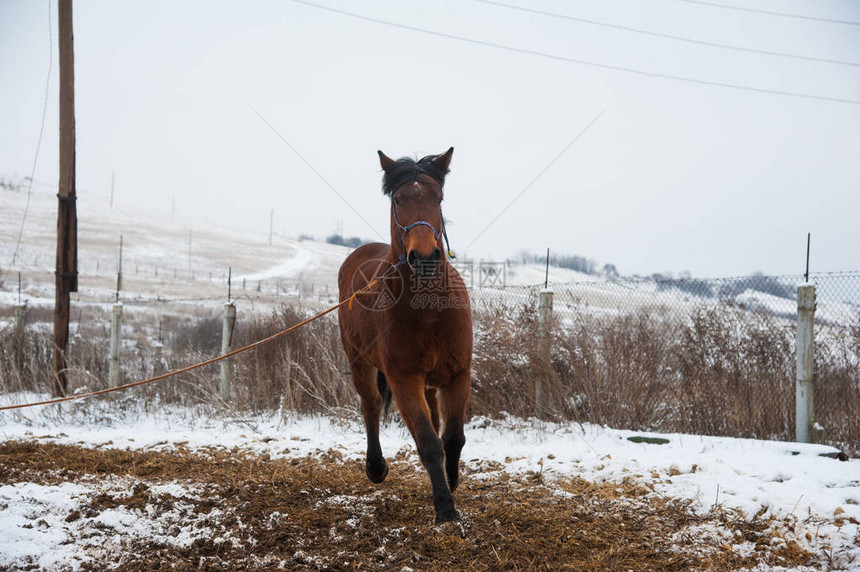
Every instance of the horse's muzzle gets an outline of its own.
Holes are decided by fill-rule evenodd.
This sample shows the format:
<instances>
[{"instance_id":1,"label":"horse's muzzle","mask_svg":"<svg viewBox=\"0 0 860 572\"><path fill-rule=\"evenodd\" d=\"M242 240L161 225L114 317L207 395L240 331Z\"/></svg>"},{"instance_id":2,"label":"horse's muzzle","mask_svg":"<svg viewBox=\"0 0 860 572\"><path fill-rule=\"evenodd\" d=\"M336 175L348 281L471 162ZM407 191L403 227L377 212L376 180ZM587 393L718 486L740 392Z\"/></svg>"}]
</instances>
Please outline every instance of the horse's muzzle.
<instances>
[{"instance_id":1,"label":"horse's muzzle","mask_svg":"<svg viewBox=\"0 0 860 572\"><path fill-rule=\"evenodd\" d=\"M407 262L412 269L421 276L434 276L442 260L442 251L438 247L434 247L429 254L423 256L417 249L410 249L407 255Z\"/></svg>"}]
</instances>

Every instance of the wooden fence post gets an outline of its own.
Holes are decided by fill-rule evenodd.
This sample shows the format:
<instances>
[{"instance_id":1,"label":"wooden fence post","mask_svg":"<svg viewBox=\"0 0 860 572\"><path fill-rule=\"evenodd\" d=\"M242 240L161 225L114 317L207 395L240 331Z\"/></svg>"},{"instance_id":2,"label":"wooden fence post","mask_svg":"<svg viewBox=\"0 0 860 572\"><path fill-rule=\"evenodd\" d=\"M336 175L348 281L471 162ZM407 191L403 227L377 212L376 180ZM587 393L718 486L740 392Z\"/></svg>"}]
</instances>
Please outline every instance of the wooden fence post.
<instances>
[{"instance_id":1,"label":"wooden fence post","mask_svg":"<svg viewBox=\"0 0 860 572\"><path fill-rule=\"evenodd\" d=\"M814 423L813 395L814 377L814 315L816 307L815 285L810 284L799 285L797 294L798 314L796 349L796 442L812 442L812 427Z\"/></svg>"},{"instance_id":2,"label":"wooden fence post","mask_svg":"<svg viewBox=\"0 0 860 572\"><path fill-rule=\"evenodd\" d=\"M546 399L543 376L547 376L551 370L551 345L550 326L552 318L554 293L547 289L540 291L538 311L540 334L539 348L541 361L543 366L542 371L538 373L535 383L535 416L539 418L543 417L546 413Z\"/></svg>"},{"instance_id":3,"label":"wooden fence post","mask_svg":"<svg viewBox=\"0 0 860 572\"><path fill-rule=\"evenodd\" d=\"M121 327L123 307L122 302L118 302L113 305L112 312L110 344L109 369L109 379L110 387L118 387L121 381L120 360L121 338Z\"/></svg>"},{"instance_id":4,"label":"wooden fence post","mask_svg":"<svg viewBox=\"0 0 860 572\"><path fill-rule=\"evenodd\" d=\"M235 324L236 312L235 304L231 301L227 301L224 306L222 334L222 342L221 355L228 353L231 349L233 330ZM222 399L227 400L230 398L233 375L230 360L222 360L220 363L220 392Z\"/></svg>"}]
</instances>

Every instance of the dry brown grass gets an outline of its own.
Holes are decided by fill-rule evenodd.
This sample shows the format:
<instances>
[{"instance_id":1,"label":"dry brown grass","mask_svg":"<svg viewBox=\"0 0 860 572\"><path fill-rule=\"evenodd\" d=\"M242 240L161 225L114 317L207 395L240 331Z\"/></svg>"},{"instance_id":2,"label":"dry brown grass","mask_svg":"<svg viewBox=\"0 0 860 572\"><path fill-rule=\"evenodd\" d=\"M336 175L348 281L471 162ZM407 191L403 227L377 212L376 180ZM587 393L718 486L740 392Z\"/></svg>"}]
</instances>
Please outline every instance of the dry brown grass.
<instances>
[{"instance_id":1,"label":"dry brown grass","mask_svg":"<svg viewBox=\"0 0 860 572\"><path fill-rule=\"evenodd\" d=\"M24 481L98 483L114 475L131 479L121 492L95 494L65 516L69 530L94 530L82 526L105 510L123 507L141 519L159 519L182 501L184 526L195 521L212 530L184 548L146 538L126 536L117 541L112 530L101 530L106 543L121 543L122 551L110 562L92 562L87 569L101 569L108 563L123 571L154 570L238 570L261 569L392 570L605 570L736 570L763 564L790 566L809 564L813 556L793 542L775 544L769 521L718 511L702 517L691 512L687 504L662 498L633 482L595 484L577 478L545 483L538 474L513 477L505 473L488 475L467 472L456 496L464 521L433 527L429 487L417 463L401 457L393 463L388 480L378 487L367 482L361 461L345 461L332 451L322 457L272 459L242 451L212 448L193 454L187 451L127 451L16 441L0 443L0 484ZM152 493L153 484L176 481L196 486L202 493L178 498ZM732 546L749 542L756 548L744 557ZM709 525L729 532L721 536L701 533Z\"/></svg>"},{"instance_id":2,"label":"dry brown grass","mask_svg":"<svg viewBox=\"0 0 860 572\"><path fill-rule=\"evenodd\" d=\"M351 383L348 361L342 349L337 322L333 319L323 319L311 323L291 335L249 353L243 354L236 359L237 382L237 396L239 403L255 411L280 409L289 412L338 414L345 409L356 409L357 399ZM238 322L234 346L239 347L267 337L294 325L308 317L305 313L286 306L282 306L266 316L254 316Z\"/></svg>"},{"instance_id":3,"label":"dry brown grass","mask_svg":"<svg viewBox=\"0 0 860 572\"><path fill-rule=\"evenodd\" d=\"M535 388L541 382L545 397L541 417L601 424L619 428L772 439L792 440L794 431L794 327L790 322L728 305L699 308L681 320L659 306L612 317L597 317L584 311L567 316L563 325L556 319L545 333L538 324L535 300L523 306L496 305L476 311L471 413L495 417L508 414L523 418L536 415ZM357 417L357 405L335 319L328 316L284 338L232 359L235 376L233 397L225 403L218 394L218 367L213 366L135 390L145 404L171 403L202 406L236 412L322 413L337 416ZM159 319L127 313L124 328L135 349L123 353L124 380L130 381L201 362L220 352L221 318L217 311L196 309L184 315L168 315ZM816 421L826 429L817 438L857 456L860 446L860 319L851 329L823 329L816 346L818 370L815 392ZM30 327L21 332L10 326L0 332L0 391L46 391L50 377L50 333ZM69 354L71 390L106 388L108 341L105 312L80 312ZM239 314L232 347L238 347L275 333L304 319L307 313L285 305L267 314ZM151 343L160 329L164 347L160 361ZM551 338L551 354L542 351L544 336Z\"/></svg>"},{"instance_id":4,"label":"dry brown grass","mask_svg":"<svg viewBox=\"0 0 860 572\"><path fill-rule=\"evenodd\" d=\"M541 333L533 303L523 308L498 307L476 314L476 340L472 412L493 417L505 412L521 418L536 415L535 386L542 382L545 396L542 416L560 420L584 421L618 428L784 440L793 440L795 387L794 325L766 314L729 306L699 307L683 320L658 306L609 318L581 312L568 317L563 327L557 320L547 328L552 340L551 355L541 354ZM818 441L831 444L855 456L860 453L860 319L855 326L838 334L825 328L816 343L818 376L815 388L816 421L826 428Z\"/></svg>"}]
</instances>

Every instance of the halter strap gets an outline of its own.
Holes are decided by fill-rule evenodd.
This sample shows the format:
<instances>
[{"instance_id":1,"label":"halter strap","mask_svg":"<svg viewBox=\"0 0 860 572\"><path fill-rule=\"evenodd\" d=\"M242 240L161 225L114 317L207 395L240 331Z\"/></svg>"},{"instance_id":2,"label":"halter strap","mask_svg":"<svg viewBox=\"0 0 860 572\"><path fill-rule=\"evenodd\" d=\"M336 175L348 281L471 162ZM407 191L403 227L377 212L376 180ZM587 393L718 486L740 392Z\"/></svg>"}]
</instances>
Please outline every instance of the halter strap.
<instances>
[{"instance_id":1,"label":"halter strap","mask_svg":"<svg viewBox=\"0 0 860 572\"><path fill-rule=\"evenodd\" d=\"M393 215L394 221L398 227L402 230L404 234L403 238L405 239L407 233L414 228L418 226L425 226L431 229L434 235L434 238L438 240L442 233L437 231L433 225L427 221L421 220L414 222L407 226L402 225L397 218L396 209L396 205L393 205Z\"/></svg>"},{"instance_id":2,"label":"halter strap","mask_svg":"<svg viewBox=\"0 0 860 572\"><path fill-rule=\"evenodd\" d=\"M405 241L406 236L409 231L418 226L426 226L432 231L435 239L437 240L443 235L447 246L447 253L450 259L456 258L450 247L450 243L447 235L447 231L445 227L444 218L441 214L441 208L440 210L441 226L438 232L430 222L422 220L417 221L412 223L407 226L402 225L397 218L397 212L396 204L393 204L393 218L395 223L403 232L403 240Z\"/></svg>"}]
</instances>

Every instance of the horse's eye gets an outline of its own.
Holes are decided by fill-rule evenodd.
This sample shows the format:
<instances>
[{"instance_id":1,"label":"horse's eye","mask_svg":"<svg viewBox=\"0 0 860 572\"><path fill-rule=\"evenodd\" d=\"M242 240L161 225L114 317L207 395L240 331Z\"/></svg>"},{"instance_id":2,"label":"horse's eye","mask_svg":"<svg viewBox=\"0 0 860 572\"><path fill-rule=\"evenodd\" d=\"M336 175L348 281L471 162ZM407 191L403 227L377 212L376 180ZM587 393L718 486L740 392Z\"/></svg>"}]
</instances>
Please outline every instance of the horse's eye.
<instances>
[{"instance_id":1,"label":"horse's eye","mask_svg":"<svg viewBox=\"0 0 860 572\"><path fill-rule=\"evenodd\" d=\"M396 197L394 198L394 202L396 206L400 206L400 199Z\"/></svg>"}]
</instances>

